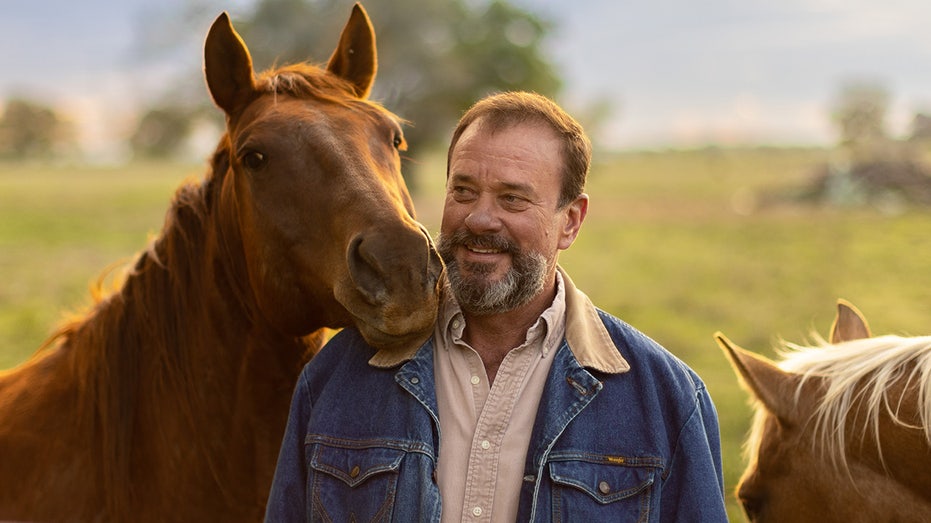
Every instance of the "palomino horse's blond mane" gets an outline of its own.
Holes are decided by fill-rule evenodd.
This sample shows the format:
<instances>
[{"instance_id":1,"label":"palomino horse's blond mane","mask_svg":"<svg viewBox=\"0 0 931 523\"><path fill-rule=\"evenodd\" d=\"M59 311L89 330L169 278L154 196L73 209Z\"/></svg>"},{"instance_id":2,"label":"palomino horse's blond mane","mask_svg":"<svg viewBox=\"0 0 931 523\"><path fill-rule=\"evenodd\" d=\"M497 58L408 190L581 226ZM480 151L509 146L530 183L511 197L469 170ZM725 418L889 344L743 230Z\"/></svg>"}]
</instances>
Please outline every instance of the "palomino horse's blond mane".
<instances>
[{"instance_id":1,"label":"palomino horse's blond mane","mask_svg":"<svg viewBox=\"0 0 931 523\"><path fill-rule=\"evenodd\" d=\"M804 346L782 341L777 351L782 358L778 365L782 370L802 376L796 391L796 402L800 399L806 380L816 377L822 380L825 392L810 420L814 434L814 439L838 466L846 467L846 441L848 414L856 406L862 406L861 417L863 427L853 427L863 432L872 431L875 441L879 441L879 426L880 414L885 411L896 424L922 430L931 444L931 336L906 337L890 335L859 339L833 344L816 335L814 345ZM889 385L903 379L916 390L919 415L921 423L918 427L899 416L903 398L889 398ZM762 424L755 421L747 448L749 452L755 452Z\"/></svg>"},{"instance_id":2,"label":"palomino horse's blond mane","mask_svg":"<svg viewBox=\"0 0 931 523\"><path fill-rule=\"evenodd\" d=\"M850 303L841 299L837 303L837 313L828 338L815 337L810 347L783 341L777 344L777 362L736 345L720 332L714 335L754 404L755 416L745 447L747 465L734 492L749 520L759 523L841 521L855 523L872 523L876 521L931 522L931 399L931 336L907 337L891 335L873 336L864 316Z\"/></svg>"}]
</instances>

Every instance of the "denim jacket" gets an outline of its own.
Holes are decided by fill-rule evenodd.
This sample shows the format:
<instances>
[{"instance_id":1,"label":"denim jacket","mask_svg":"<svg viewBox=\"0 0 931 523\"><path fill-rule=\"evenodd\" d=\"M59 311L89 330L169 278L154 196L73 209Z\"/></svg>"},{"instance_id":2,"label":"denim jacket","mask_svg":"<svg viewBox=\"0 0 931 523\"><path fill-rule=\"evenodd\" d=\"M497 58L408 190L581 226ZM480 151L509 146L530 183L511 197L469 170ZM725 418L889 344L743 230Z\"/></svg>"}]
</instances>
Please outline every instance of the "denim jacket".
<instances>
[{"instance_id":1,"label":"denim jacket","mask_svg":"<svg viewBox=\"0 0 931 523\"><path fill-rule=\"evenodd\" d=\"M594 307L564 274L567 290L566 337L556 354L538 410L527 454L518 521L726 522L717 413L701 379L679 359L626 323ZM432 340L402 353L376 353L353 328L343 330L306 366L297 383L266 511L266 522L326 521L438 522L442 505L435 474L440 429L434 383Z\"/></svg>"}]
</instances>

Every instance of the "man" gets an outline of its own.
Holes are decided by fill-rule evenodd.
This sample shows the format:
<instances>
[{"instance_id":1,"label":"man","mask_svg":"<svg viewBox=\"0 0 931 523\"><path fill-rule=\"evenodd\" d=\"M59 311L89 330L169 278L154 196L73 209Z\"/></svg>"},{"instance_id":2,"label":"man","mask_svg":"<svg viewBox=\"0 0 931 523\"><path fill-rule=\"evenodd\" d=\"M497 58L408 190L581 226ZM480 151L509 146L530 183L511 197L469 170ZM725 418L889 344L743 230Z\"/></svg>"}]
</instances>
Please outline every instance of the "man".
<instances>
[{"instance_id":1,"label":"man","mask_svg":"<svg viewBox=\"0 0 931 523\"><path fill-rule=\"evenodd\" d=\"M308 364L297 385L267 509L267 521L648 521L705 522L726 521L716 411L702 381L686 365L634 328L594 307L557 264L558 253L573 244L586 215L589 199L583 192L592 146L579 124L548 98L518 91L481 99L463 116L453 135L448 155L446 199L437 247L447 265L449 285L431 340L399 353L376 352L352 329L343 330Z\"/></svg>"}]
</instances>

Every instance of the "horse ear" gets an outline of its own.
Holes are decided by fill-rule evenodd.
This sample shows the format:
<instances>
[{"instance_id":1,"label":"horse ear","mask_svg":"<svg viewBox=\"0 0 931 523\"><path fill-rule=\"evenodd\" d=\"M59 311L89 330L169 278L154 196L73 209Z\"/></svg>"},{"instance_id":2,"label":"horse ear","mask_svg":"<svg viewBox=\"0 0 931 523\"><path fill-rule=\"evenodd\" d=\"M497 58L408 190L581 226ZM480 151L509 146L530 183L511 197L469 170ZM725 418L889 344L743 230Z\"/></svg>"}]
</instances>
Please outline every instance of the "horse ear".
<instances>
[{"instance_id":1,"label":"horse ear","mask_svg":"<svg viewBox=\"0 0 931 523\"><path fill-rule=\"evenodd\" d=\"M795 392L799 382L799 376L780 369L770 360L740 347L732 342L719 331L713 336L724 352L745 388L759 400L767 410L780 419L791 424L800 419L797 405L795 401Z\"/></svg>"},{"instance_id":2,"label":"horse ear","mask_svg":"<svg viewBox=\"0 0 931 523\"><path fill-rule=\"evenodd\" d=\"M233 27L227 12L222 12L210 28L205 42L204 67L207 85L214 102L229 115L233 115L250 101L255 89L253 69L251 57L246 45Z\"/></svg>"},{"instance_id":3,"label":"horse ear","mask_svg":"<svg viewBox=\"0 0 931 523\"><path fill-rule=\"evenodd\" d=\"M831 328L830 339L831 343L837 343L871 337L871 333L866 320L862 313L851 303L840 298L837 303L837 314Z\"/></svg>"},{"instance_id":4,"label":"horse ear","mask_svg":"<svg viewBox=\"0 0 931 523\"><path fill-rule=\"evenodd\" d=\"M356 95L360 98L365 98L369 95L377 70L377 56L375 40L375 33L369 18L361 4L355 3L349 19L343 30L337 47L330 58L327 67L328 71L348 81L353 87Z\"/></svg>"}]
</instances>

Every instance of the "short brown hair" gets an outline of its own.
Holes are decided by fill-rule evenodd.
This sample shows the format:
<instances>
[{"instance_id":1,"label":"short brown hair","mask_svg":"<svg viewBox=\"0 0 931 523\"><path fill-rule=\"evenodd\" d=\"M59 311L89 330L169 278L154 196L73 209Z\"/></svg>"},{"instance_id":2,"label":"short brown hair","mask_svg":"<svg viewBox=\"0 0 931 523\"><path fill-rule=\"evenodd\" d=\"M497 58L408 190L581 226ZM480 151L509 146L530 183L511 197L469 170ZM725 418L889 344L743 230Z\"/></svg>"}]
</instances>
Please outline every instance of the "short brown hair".
<instances>
[{"instance_id":1,"label":"short brown hair","mask_svg":"<svg viewBox=\"0 0 931 523\"><path fill-rule=\"evenodd\" d=\"M527 122L539 122L547 125L562 139L563 177L558 207L561 208L575 200L583 192L591 159L591 143L580 124L554 102L545 96L530 92L515 91L491 95L476 102L460 119L454 131L448 151L447 172L448 178L452 153L462 134L468 126L480 119L483 125L488 125L492 131Z\"/></svg>"}]
</instances>

